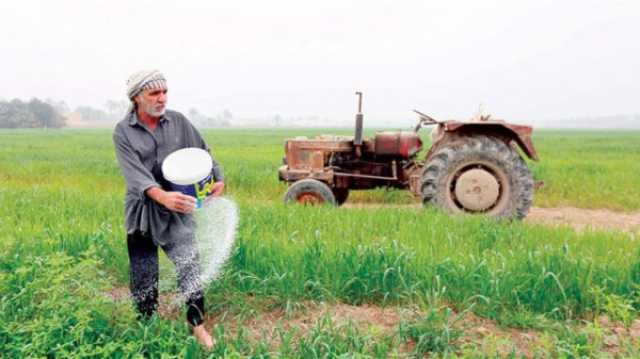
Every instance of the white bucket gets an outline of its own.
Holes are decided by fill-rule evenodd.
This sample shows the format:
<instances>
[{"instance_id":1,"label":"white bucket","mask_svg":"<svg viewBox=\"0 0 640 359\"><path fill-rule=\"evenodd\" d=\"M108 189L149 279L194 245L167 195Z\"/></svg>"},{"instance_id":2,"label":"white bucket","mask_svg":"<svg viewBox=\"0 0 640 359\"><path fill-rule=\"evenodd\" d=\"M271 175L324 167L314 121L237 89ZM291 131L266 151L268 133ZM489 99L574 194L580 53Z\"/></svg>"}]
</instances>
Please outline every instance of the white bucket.
<instances>
[{"instance_id":1,"label":"white bucket","mask_svg":"<svg viewBox=\"0 0 640 359\"><path fill-rule=\"evenodd\" d=\"M211 192L214 182L212 171L213 164L210 154L206 151L199 148L191 147L178 150L167 156L163 162L161 167L164 178L169 182L173 191L178 191L193 197L197 200L196 208L200 208L204 200Z\"/></svg>"}]
</instances>

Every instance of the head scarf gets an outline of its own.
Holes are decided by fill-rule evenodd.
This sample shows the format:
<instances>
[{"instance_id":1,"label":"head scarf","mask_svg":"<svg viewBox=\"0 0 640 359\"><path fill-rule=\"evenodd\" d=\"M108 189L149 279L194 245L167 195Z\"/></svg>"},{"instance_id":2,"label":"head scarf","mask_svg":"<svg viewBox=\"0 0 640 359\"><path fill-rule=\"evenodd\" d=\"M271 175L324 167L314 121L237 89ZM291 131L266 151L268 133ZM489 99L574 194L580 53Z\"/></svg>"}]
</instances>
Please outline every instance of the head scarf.
<instances>
[{"instance_id":1,"label":"head scarf","mask_svg":"<svg viewBox=\"0 0 640 359\"><path fill-rule=\"evenodd\" d=\"M131 102L128 112L132 111L135 103L133 99L141 92L148 89L158 89L167 90L167 85L166 80L163 74L157 70L142 70L144 71L139 71L130 76L127 82L127 95Z\"/></svg>"}]
</instances>

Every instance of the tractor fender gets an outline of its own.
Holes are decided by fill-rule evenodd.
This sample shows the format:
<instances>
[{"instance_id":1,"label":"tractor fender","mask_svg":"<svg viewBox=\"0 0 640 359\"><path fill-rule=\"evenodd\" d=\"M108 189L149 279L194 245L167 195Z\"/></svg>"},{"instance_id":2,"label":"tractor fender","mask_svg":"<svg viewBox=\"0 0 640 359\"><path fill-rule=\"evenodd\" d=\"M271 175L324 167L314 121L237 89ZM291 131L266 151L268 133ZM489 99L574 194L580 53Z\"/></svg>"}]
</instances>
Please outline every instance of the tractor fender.
<instances>
[{"instance_id":1,"label":"tractor fender","mask_svg":"<svg viewBox=\"0 0 640 359\"><path fill-rule=\"evenodd\" d=\"M518 125L495 121L468 122L452 121L441 122L434 130L432 137L433 144L429 152L426 157L427 159L443 144L454 140L461 137L467 137L477 135L488 135L493 137L497 137L509 144L514 140L528 158L534 161L540 161L531 138L532 130L532 126Z\"/></svg>"}]
</instances>

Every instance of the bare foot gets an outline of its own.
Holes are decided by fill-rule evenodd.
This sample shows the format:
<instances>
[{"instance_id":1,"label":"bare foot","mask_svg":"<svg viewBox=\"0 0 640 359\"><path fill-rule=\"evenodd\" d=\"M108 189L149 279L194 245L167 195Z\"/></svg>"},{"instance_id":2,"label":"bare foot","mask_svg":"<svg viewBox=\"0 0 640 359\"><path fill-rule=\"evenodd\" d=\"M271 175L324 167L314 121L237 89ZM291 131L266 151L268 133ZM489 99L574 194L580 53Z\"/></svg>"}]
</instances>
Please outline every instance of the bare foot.
<instances>
[{"instance_id":1,"label":"bare foot","mask_svg":"<svg viewBox=\"0 0 640 359\"><path fill-rule=\"evenodd\" d=\"M210 334L208 333L203 324L199 325L192 328L192 331L193 335L200 344L207 349L212 349L214 345L213 339L212 338Z\"/></svg>"}]
</instances>

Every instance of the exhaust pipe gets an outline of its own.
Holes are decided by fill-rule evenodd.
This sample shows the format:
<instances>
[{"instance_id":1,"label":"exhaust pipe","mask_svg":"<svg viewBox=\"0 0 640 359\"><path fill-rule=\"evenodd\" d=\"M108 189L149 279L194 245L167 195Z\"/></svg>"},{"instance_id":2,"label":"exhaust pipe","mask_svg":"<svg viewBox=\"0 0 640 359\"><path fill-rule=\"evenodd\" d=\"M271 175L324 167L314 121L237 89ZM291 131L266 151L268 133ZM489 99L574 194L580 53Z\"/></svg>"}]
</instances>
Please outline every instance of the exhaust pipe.
<instances>
[{"instance_id":1,"label":"exhaust pipe","mask_svg":"<svg viewBox=\"0 0 640 359\"><path fill-rule=\"evenodd\" d=\"M362 92L356 92L356 95L359 97L358 102L358 111L356 115L355 133L354 140L354 144L357 148L359 153L359 148L362 144L363 138L362 140L363 134L363 124L362 101Z\"/></svg>"}]
</instances>

